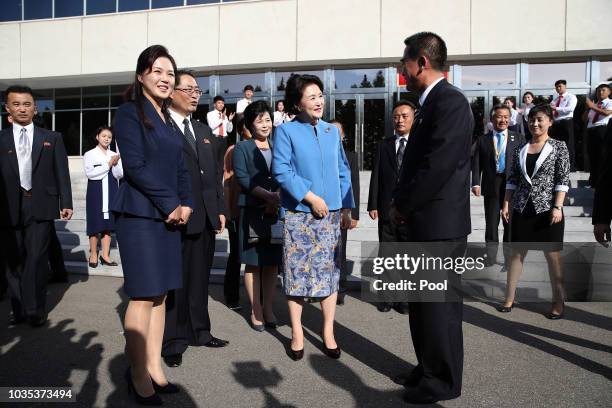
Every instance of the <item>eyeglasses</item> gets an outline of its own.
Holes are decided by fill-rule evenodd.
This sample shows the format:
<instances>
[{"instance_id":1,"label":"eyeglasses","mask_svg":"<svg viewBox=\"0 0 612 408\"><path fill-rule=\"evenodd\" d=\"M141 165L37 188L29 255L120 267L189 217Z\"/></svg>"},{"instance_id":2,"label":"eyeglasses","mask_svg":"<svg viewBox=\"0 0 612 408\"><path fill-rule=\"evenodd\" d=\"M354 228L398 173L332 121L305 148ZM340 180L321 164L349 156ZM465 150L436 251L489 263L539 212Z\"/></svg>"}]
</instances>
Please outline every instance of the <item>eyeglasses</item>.
<instances>
[{"instance_id":1,"label":"eyeglasses","mask_svg":"<svg viewBox=\"0 0 612 408\"><path fill-rule=\"evenodd\" d=\"M175 88L175 90L181 91L188 95L195 95L200 96L204 93L203 92L201 89L197 88Z\"/></svg>"}]
</instances>

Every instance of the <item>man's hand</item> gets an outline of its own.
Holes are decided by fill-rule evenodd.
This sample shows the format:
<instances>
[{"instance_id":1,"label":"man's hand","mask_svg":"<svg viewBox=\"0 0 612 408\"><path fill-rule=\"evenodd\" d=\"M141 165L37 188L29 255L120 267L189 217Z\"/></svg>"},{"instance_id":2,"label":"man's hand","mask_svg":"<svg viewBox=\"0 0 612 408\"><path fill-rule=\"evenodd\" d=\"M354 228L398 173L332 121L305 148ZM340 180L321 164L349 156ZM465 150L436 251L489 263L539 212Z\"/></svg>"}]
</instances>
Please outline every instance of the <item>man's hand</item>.
<instances>
[{"instance_id":1,"label":"man's hand","mask_svg":"<svg viewBox=\"0 0 612 408\"><path fill-rule=\"evenodd\" d=\"M217 230L214 231L218 234L220 234L224 231L225 227L226 218L225 217L223 214L219 214L219 218L220 228Z\"/></svg>"},{"instance_id":2,"label":"man's hand","mask_svg":"<svg viewBox=\"0 0 612 408\"><path fill-rule=\"evenodd\" d=\"M352 229L356 228L358 224L358 220L354 219L351 218L351 221L349 229Z\"/></svg>"},{"instance_id":3,"label":"man's hand","mask_svg":"<svg viewBox=\"0 0 612 408\"><path fill-rule=\"evenodd\" d=\"M65 208L67 209L62 209L60 213L62 221L63 220L70 220L73 214L73 209L71 209Z\"/></svg>"},{"instance_id":4,"label":"man's hand","mask_svg":"<svg viewBox=\"0 0 612 408\"><path fill-rule=\"evenodd\" d=\"M372 220L376 220L378 217L378 211L376 210L370 210L368 213L370 217Z\"/></svg>"},{"instance_id":5,"label":"man's hand","mask_svg":"<svg viewBox=\"0 0 612 408\"><path fill-rule=\"evenodd\" d=\"M598 242L607 248L610 246L610 242L612 239L611 229L610 225L602 224L595 224L593 230L594 236L597 242Z\"/></svg>"},{"instance_id":6,"label":"man's hand","mask_svg":"<svg viewBox=\"0 0 612 408\"><path fill-rule=\"evenodd\" d=\"M233 112L228 116L228 120L231 121L232 121L235 115L235 112Z\"/></svg>"},{"instance_id":7,"label":"man's hand","mask_svg":"<svg viewBox=\"0 0 612 408\"><path fill-rule=\"evenodd\" d=\"M405 224L407 221L406 217L401 213L398 210L395 206L391 206L390 208L389 215L392 223L396 224L401 225Z\"/></svg>"},{"instance_id":8,"label":"man's hand","mask_svg":"<svg viewBox=\"0 0 612 408\"><path fill-rule=\"evenodd\" d=\"M480 197L481 195L481 187L479 186L473 186L472 188L472 192L476 197Z\"/></svg>"},{"instance_id":9,"label":"man's hand","mask_svg":"<svg viewBox=\"0 0 612 408\"><path fill-rule=\"evenodd\" d=\"M510 214L508 202L504 202L503 207L501 213L503 219L506 224L509 223Z\"/></svg>"}]
</instances>

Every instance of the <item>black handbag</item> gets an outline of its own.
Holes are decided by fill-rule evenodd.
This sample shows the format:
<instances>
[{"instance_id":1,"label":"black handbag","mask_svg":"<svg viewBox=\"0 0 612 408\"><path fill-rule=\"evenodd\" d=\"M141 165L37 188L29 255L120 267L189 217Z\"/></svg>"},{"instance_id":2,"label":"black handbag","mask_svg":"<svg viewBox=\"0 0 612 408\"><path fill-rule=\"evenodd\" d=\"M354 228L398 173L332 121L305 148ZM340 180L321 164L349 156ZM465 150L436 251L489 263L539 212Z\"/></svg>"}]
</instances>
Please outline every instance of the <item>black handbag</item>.
<instances>
[{"instance_id":1,"label":"black handbag","mask_svg":"<svg viewBox=\"0 0 612 408\"><path fill-rule=\"evenodd\" d=\"M279 239L279 229L279 225L280 223L278 215L266 214L263 209L253 208L248 208L246 212L248 227L248 238L247 240L249 244L268 243L276 243Z\"/></svg>"}]
</instances>

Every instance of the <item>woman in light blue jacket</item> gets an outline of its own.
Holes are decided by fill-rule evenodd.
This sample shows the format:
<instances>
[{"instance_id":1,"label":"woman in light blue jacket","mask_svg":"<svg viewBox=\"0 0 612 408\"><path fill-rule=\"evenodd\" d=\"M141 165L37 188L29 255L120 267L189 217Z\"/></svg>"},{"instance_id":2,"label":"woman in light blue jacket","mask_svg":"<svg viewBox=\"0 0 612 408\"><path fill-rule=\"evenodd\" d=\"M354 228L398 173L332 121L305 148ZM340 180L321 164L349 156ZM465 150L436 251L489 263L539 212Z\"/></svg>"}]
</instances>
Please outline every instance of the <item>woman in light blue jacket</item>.
<instances>
[{"instance_id":1,"label":"woman in light blue jacket","mask_svg":"<svg viewBox=\"0 0 612 408\"><path fill-rule=\"evenodd\" d=\"M283 255L283 280L292 326L291 359L298 360L303 357L304 339L301 317L304 297L320 298L323 317L322 333L325 354L333 358L339 358L341 352L335 341L333 327L339 280L339 269L338 264L340 228L348 228L350 224L350 209L354 207L350 170L342 146L338 129L322 120L324 109L323 84L318 77L310 75L292 75L287 82L285 97L287 110L297 116L294 120L278 127L274 138L275 148L273 153L272 172L281 187L281 204L285 212Z\"/></svg>"}]
</instances>

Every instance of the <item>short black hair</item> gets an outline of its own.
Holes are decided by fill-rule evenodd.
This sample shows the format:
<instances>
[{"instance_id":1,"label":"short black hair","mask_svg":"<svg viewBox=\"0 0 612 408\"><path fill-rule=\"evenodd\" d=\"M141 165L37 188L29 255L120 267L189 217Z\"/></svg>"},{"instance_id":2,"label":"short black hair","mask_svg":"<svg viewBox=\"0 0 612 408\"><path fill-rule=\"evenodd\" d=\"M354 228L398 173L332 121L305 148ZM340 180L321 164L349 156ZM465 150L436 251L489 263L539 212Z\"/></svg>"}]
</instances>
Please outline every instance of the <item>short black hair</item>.
<instances>
[{"instance_id":1,"label":"short black hair","mask_svg":"<svg viewBox=\"0 0 612 408\"><path fill-rule=\"evenodd\" d=\"M392 111L401 106L408 106L413 109L412 110L416 112L417 109L415 104L413 102L403 99L400 100L394 103Z\"/></svg>"},{"instance_id":2,"label":"short black hair","mask_svg":"<svg viewBox=\"0 0 612 408\"><path fill-rule=\"evenodd\" d=\"M607 89L612 91L612 89L609 84L605 83L603 83L601 84L596 87L596 91L597 91L601 88L607 88Z\"/></svg>"},{"instance_id":3,"label":"short black hair","mask_svg":"<svg viewBox=\"0 0 612 408\"><path fill-rule=\"evenodd\" d=\"M282 99L278 100L275 103L275 110L278 110L278 105L279 103L283 103L283 107L285 104L284 102L286 102Z\"/></svg>"},{"instance_id":4,"label":"short black hair","mask_svg":"<svg viewBox=\"0 0 612 408\"><path fill-rule=\"evenodd\" d=\"M7 88L5 92L5 99L8 99L8 95L11 93L27 94L31 95L34 100L34 95L32 90L30 87L23 85L12 85Z\"/></svg>"},{"instance_id":5,"label":"short black hair","mask_svg":"<svg viewBox=\"0 0 612 408\"><path fill-rule=\"evenodd\" d=\"M253 136L254 134L253 123L259 116L263 114L268 113L271 119L273 118L273 113L270 107L266 101L262 100L258 100L248 105L244 111L244 127L250 131Z\"/></svg>"},{"instance_id":6,"label":"short black hair","mask_svg":"<svg viewBox=\"0 0 612 408\"><path fill-rule=\"evenodd\" d=\"M286 101L285 108L286 111L292 114L299 114L297 106L302 98L304 90L307 86L314 84L318 86L323 93L324 89L323 84L319 77L315 75L305 74L302 75L298 74L292 74L287 81L284 100Z\"/></svg>"},{"instance_id":7,"label":"short black hair","mask_svg":"<svg viewBox=\"0 0 612 408\"><path fill-rule=\"evenodd\" d=\"M218 95L213 98L213 103L215 103L219 101L223 101L223 102L225 101L223 96L219 95Z\"/></svg>"},{"instance_id":8,"label":"short black hair","mask_svg":"<svg viewBox=\"0 0 612 408\"><path fill-rule=\"evenodd\" d=\"M104 125L99 127L98 127L95 132L95 137L96 137L102 132L105 130L107 130L111 132L112 135L112 128L109 126Z\"/></svg>"},{"instance_id":9,"label":"short black hair","mask_svg":"<svg viewBox=\"0 0 612 408\"><path fill-rule=\"evenodd\" d=\"M182 76L189 76L193 78L195 80L196 78L193 72L189 70L184 69L180 69L176 71L175 75L176 81L175 86L177 86L180 84Z\"/></svg>"},{"instance_id":10,"label":"short black hair","mask_svg":"<svg viewBox=\"0 0 612 408\"><path fill-rule=\"evenodd\" d=\"M509 115L511 115L511 109L505 105L501 104L495 104L490 111L490 113L489 117L492 118L495 112L500 109L507 110Z\"/></svg>"},{"instance_id":11,"label":"short black hair","mask_svg":"<svg viewBox=\"0 0 612 408\"><path fill-rule=\"evenodd\" d=\"M420 32L407 37L404 41L404 43L408 49L408 57L412 60L416 60L420 57L424 56L428 58L433 69L439 71L443 71L445 68L447 60L447 48L443 39L438 35L432 32Z\"/></svg>"},{"instance_id":12,"label":"short black hair","mask_svg":"<svg viewBox=\"0 0 612 408\"><path fill-rule=\"evenodd\" d=\"M254 91L254 89L252 85L250 84L249 84L245 86L243 90L243 92L246 92L247 90Z\"/></svg>"},{"instance_id":13,"label":"short black hair","mask_svg":"<svg viewBox=\"0 0 612 408\"><path fill-rule=\"evenodd\" d=\"M542 103L544 104L539 104L533 107L529 112L528 116L528 120L530 120L538 113L544 113L552 122L554 119L553 112L551 106L548 104Z\"/></svg>"},{"instance_id":14,"label":"short black hair","mask_svg":"<svg viewBox=\"0 0 612 408\"><path fill-rule=\"evenodd\" d=\"M567 81L564 79L560 79L556 81L554 85L555 85L555 87L560 84L567 85Z\"/></svg>"},{"instance_id":15,"label":"short black hair","mask_svg":"<svg viewBox=\"0 0 612 408\"><path fill-rule=\"evenodd\" d=\"M516 104L513 98L514 97L507 97L505 98L504 99L504 103L509 100L510 101L512 102L513 108Z\"/></svg>"}]
</instances>

